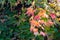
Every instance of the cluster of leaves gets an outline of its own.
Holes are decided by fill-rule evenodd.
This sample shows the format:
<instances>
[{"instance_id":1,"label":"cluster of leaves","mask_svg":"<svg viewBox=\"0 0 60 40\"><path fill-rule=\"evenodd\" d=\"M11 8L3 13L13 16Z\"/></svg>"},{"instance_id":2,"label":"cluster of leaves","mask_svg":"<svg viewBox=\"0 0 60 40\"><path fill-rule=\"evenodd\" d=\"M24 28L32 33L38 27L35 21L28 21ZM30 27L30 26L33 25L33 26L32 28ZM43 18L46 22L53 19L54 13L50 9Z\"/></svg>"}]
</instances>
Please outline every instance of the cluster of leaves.
<instances>
[{"instance_id":1,"label":"cluster of leaves","mask_svg":"<svg viewBox=\"0 0 60 40\"><path fill-rule=\"evenodd\" d=\"M0 40L35 40L33 39L38 40L43 40L45 39L41 36L34 37L36 36L32 35L34 34L30 32L30 29L29 18L30 17L26 16L25 11L26 13L26 8L30 7L32 4L31 4L33 1L33 0L4 0L0 0ZM59 26L60 26L59 22L58 25L56 22L56 25L54 27L50 29L46 28L46 29L49 34L52 33L52 30L56 32L57 33L53 33L55 34L54 37L55 39L54 40L58 39L59 40L60 34L59 35L60 32L57 31L60 30ZM35 5L38 9L38 7L45 8L45 5L44 4L48 1L44 0L43 1L41 0L36 1L38 0L34 0L35 2L36 2ZM57 28L58 29L55 28L56 26ZM53 9L52 7L51 9ZM43 3L42 4L42 2L43 2ZM16 6L16 4L17 4L17 5ZM45 18L45 20L46 20L46 19Z\"/></svg>"}]
</instances>

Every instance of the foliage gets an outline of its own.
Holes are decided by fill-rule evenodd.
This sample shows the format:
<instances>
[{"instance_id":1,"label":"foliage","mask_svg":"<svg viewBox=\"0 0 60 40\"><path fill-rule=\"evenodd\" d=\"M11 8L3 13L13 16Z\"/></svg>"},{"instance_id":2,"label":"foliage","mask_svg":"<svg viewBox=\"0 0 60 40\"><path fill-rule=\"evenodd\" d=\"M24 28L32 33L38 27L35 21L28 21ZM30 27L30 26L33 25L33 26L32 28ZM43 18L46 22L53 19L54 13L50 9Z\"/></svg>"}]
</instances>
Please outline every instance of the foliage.
<instances>
[{"instance_id":1,"label":"foliage","mask_svg":"<svg viewBox=\"0 0 60 40\"><path fill-rule=\"evenodd\" d=\"M49 0L0 0L0 40L45 40L47 39L44 37L49 36L47 38L51 38L55 40L60 40L59 36L60 38L60 13L59 15L60 11L60 6L57 4L59 4L59 0L58 2L55 0L49 1L51 0L47 1ZM35 26L32 27L36 26L36 30L35 28L32 32L30 29L31 29L31 24ZM42 33L38 33L38 35L36 31L37 30L40 32ZM41 25L41 27L45 28L44 29L40 28L40 26ZM41 21L41 24L40 25L39 20ZM46 24L43 23L47 22L46 23ZM41 16L41 20L40 18ZM34 20L31 20L32 19ZM35 33L37 34L34 34Z\"/></svg>"}]
</instances>

